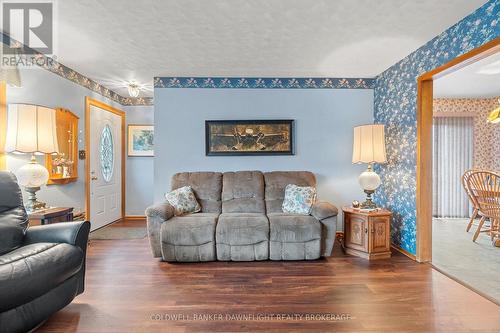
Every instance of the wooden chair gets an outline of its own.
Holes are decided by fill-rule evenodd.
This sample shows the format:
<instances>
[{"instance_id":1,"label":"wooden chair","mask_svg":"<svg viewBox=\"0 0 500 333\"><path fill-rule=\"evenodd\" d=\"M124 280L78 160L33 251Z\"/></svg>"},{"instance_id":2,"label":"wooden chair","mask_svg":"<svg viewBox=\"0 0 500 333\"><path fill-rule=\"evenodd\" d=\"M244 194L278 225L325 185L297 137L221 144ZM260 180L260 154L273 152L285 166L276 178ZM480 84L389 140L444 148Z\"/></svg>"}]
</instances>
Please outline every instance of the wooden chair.
<instances>
[{"instance_id":1,"label":"wooden chair","mask_svg":"<svg viewBox=\"0 0 500 333\"><path fill-rule=\"evenodd\" d=\"M472 194L467 183L469 178L472 173L479 170L469 169L471 170L468 170L462 175L461 180L462 184L467 195L473 207L473 212L469 222L466 228L466 230L468 233L473 224L474 220L478 217L479 211L479 204L478 204L476 199L475 198Z\"/></svg>"},{"instance_id":2,"label":"wooden chair","mask_svg":"<svg viewBox=\"0 0 500 333\"><path fill-rule=\"evenodd\" d=\"M478 204L479 213L481 217L478 227L472 240L475 241L481 232L489 232L492 239L500 234L500 174L487 171L473 171L469 176L467 180L468 189ZM489 219L491 223L491 227L482 231L482 227L486 219Z\"/></svg>"}]
</instances>

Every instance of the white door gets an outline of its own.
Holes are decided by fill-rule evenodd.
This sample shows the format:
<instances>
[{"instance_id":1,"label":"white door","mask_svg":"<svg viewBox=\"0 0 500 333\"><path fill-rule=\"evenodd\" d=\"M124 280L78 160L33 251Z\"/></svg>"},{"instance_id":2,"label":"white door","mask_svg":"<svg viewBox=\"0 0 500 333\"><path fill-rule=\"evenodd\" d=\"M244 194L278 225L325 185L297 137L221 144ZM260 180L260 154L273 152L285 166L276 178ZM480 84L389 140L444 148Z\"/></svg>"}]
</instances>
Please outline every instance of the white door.
<instances>
[{"instance_id":1,"label":"white door","mask_svg":"<svg viewBox=\"0 0 500 333\"><path fill-rule=\"evenodd\" d=\"M89 137L90 159L90 218L92 230L99 228L115 221L122 217L122 164L122 143L121 116L98 107L94 105L90 105L90 115L89 120L90 126Z\"/></svg>"}]
</instances>

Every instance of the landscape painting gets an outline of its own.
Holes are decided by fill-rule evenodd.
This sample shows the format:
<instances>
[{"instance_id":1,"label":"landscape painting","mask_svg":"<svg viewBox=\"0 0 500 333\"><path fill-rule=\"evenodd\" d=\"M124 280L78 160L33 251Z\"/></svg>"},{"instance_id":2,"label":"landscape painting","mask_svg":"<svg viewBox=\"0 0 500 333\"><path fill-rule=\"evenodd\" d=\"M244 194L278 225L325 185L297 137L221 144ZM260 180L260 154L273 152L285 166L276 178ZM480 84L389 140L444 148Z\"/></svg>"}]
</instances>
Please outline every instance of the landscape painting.
<instances>
[{"instance_id":1,"label":"landscape painting","mask_svg":"<svg viewBox=\"0 0 500 333\"><path fill-rule=\"evenodd\" d=\"M154 129L153 125L128 125L128 156L154 156Z\"/></svg>"},{"instance_id":2,"label":"landscape painting","mask_svg":"<svg viewBox=\"0 0 500 333\"><path fill-rule=\"evenodd\" d=\"M294 120L207 120L205 124L206 134L206 155L210 156L219 155L293 155L294 124Z\"/></svg>"}]
</instances>

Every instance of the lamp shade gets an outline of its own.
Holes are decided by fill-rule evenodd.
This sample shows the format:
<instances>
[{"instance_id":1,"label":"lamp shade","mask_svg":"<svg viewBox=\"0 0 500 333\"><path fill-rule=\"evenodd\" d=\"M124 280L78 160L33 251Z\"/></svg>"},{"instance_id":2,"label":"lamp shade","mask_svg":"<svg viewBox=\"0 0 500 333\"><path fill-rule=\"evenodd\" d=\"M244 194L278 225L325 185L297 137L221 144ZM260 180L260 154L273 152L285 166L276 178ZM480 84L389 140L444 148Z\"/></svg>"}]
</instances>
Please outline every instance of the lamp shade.
<instances>
[{"instance_id":1,"label":"lamp shade","mask_svg":"<svg viewBox=\"0 0 500 333\"><path fill-rule=\"evenodd\" d=\"M6 152L50 154L58 152L58 148L56 126L56 113L54 109L41 106L25 104L9 104L8 109L7 134L5 149Z\"/></svg>"},{"instance_id":2,"label":"lamp shade","mask_svg":"<svg viewBox=\"0 0 500 333\"><path fill-rule=\"evenodd\" d=\"M384 129L384 125L378 124L374 124L372 125L368 125L358 126L354 128L353 154L352 159L352 163L386 163L385 133Z\"/></svg>"}]
</instances>

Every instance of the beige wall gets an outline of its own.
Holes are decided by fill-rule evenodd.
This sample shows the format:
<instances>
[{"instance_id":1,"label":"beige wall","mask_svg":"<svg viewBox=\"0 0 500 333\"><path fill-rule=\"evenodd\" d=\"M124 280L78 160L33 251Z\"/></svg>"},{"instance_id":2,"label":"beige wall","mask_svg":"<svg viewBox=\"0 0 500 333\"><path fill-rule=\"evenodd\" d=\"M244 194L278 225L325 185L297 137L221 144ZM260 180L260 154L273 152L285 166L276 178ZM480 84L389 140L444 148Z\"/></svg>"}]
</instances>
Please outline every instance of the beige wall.
<instances>
[{"instance_id":1,"label":"beige wall","mask_svg":"<svg viewBox=\"0 0 500 333\"><path fill-rule=\"evenodd\" d=\"M485 99L455 98L451 99L445 98L434 99L433 107L435 114L452 113L462 116L469 114L474 117L474 168L490 170L500 172L500 124L491 124L486 122L487 117L492 110L500 106L498 101L499 97Z\"/></svg>"}]
</instances>

